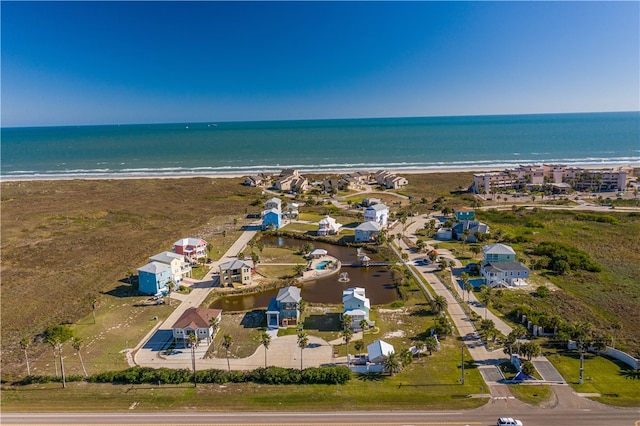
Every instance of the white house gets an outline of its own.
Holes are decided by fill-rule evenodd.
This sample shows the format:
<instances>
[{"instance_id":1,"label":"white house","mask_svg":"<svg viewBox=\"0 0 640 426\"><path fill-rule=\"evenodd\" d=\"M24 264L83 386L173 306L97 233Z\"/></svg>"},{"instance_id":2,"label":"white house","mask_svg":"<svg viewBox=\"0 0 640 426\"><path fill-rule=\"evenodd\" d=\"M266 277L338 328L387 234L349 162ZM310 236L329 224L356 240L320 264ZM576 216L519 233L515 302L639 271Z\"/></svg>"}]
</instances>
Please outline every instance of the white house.
<instances>
[{"instance_id":1,"label":"white house","mask_svg":"<svg viewBox=\"0 0 640 426\"><path fill-rule=\"evenodd\" d=\"M525 280L529 278L530 270L525 265L520 262L493 262L489 263L485 263L481 266L480 273L484 278L487 285L491 287L501 287L526 285Z\"/></svg>"},{"instance_id":2,"label":"white house","mask_svg":"<svg viewBox=\"0 0 640 426\"><path fill-rule=\"evenodd\" d=\"M381 340L376 340L376 341L367 346L367 350L368 358L369 362L374 363L379 363L383 362L384 358L395 352L393 346Z\"/></svg>"},{"instance_id":3,"label":"white house","mask_svg":"<svg viewBox=\"0 0 640 426\"><path fill-rule=\"evenodd\" d=\"M184 255L166 251L150 257L150 262L158 262L169 266L171 270L171 278L175 283L179 283L184 277L190 276L191 270L191 265L185 261Z\"/></svg>"},{"instance_id":4,"label":"white house","mask_svg":"<svg viewBox=\"0 0 640 426\"><path fill-rule=\"evenodd\" d=\"M365 288L355 287L353 288L349 288L343 291L342 300L344 306L343 315L349 315L352 319L352 323L351 328L360 329L360 322L363 320L369 321L370 301L365 295Z\"/></svg>"},{"instance_id":5,"label":"white house","mask_svg":"<svg viewBox=\"0 0 640 426\"><path fill-rule=\"evenodd\" d=\"M282 202L279 198L275 197L273 197L265 202L264 208L265 212L267 210L275 209L279 211L281 211Z\"/></svg>"},{"instance_id":6,"label":"white house","mask_svg":"<svg viewBox=\"0 0 640 426\"><path fill-rule=\"evenodd\" d=\"M195 334L198 339L212 339L214 336L214 330L211 323L214 318L217 320L218 325L220 324L222 311L217 309L208 309L189 307L172 326L172 331L174 339L183 339L183 343L185 348L190 334Z\"/></svg>"},{"instance_id":7,"label":"white house","mask_svg":"<svg viewBox=\"0 0 640 426\"><path fill-rule=\"evenodd\" d=\"M377 223L383 227L387 225L389 214L389 210L387 206L383 204L375 204L368 207L364 212L364 221L372 221Z\"/></svg>"},{"instance_id":8,"label":"white house","mask_svg":"<svg viewBox=\"0 0 640 426\"><path fill-rule=\"evenodd\" d=\"M319 221L317 235L320 236L333 235L337 234L342 226L341 224L337 223L335 219L328 215Z\"/></svg>"},{"instance_id":9,"label":"white house","mask_svg":"<svg viewBox=\"0 0 640 426\"><path fill-rule=\"evenodd\" d=\"M375 239L380 232L381 226L377 222L371 221L361 223L355 229L355 236L354 238L355 242L369 242Z\"/></svg>"}]
</instances>

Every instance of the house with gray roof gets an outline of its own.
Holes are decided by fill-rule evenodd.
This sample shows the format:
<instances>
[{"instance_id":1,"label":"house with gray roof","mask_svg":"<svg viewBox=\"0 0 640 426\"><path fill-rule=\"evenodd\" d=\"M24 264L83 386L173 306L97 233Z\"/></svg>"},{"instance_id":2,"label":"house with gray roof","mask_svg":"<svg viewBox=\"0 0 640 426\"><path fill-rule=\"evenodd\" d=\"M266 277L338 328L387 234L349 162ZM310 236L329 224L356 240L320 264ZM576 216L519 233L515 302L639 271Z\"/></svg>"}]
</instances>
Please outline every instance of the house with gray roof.
<instances>
[{"instance_id":1,"label":"house with gray roof","mask_svg":"<svg viewBox=\"0 0 640 426\"><path fill-rule=\"evenodd\" d=\"M381 227L386 227L389 215L389 208L385 205L381 203L377 204L371 205L365 209L364 214L364 221L370 221L377 222Z\"/></svg>"},{"instance_id":2,"label":"house with gray roof","mask_svg":"<svg viewBox=\"0 0 640 426\"><path fill-rule=\"evenodd\" d=\"M267 323L267 327L271 329L275 328L296 326L300 318L300 307L301 297L300 288L294 286L291 286L280 289L276 297L271 300L266 312Z\"/></svg>"},{"instance_id":3,"label":"house with gray roof","mask_svg":"<svg viewBox=\"0 0 640 426\"><path fill-rule=\"evenodd\" d=\"M481 266L480 271L481 275L484 277L486 285L492 288L497 287L513 287L526 285L530 275L530 270L522 262L493 262L485 263Z\"/></svg>"},{"instance_id":4,"label":"house with gray roof","mask_svg":"<svg viewBox=\"0 0 640 426\"><path fill-rule=\"evenodd\" d=\"M477 234L485 234L489 233L489 226L479 221L463 220L454 225L452 228L453 239L462 240L465 234L465 230L469 231L466 241L469 242L477 242Z\"/></svg>"},{"instance_id":5,"label":"house with gray roof","mask_svg":"<svg viewBox=\"0 0 640 426\"><path fill-rule=\"evenodd\" d=\"M482 247L483 255L483 260L485 263L496 262L515 262L515 252L512 247L499 243L494 244L486 245Z\"/></svg>"},{"instance_id":6,"label":"house with gray roof","mask_svg":"<svg viewBox=\"0 0 640 426\"><path fill-rule=\"evenodd\" d=\"M354 238L355 242L369 242L375 240L379 233L380 233L381 227L377 222L373 221L368 221L362 223L355 228L355 234Z\"/></svg>"},{"instance_id":7,"label":"house with gray roof","mask_svg":"<svg viewBox=\"0 0 640 426\"><path fill-rule=\"evenodd\" d=\"M219 265L221 286L226 287L237 285L247 285L252 283L252 264L246 261L238 259L235 259Z\"/></svg>"},{"instance_id":8,"label":"house with gray roof","mask_svg":"<svg viewBox=\"0 0 640 426\"><path fill-rule=\"evenodd\" d=\"M182 279L191 275L191 271L192 269L190 263L185 260L186 256L172 252L166 251L150 257L150 262L157 262L169 265L171 272L171 278L176 284L181 282Z\"/></svg>"}]
</instances>

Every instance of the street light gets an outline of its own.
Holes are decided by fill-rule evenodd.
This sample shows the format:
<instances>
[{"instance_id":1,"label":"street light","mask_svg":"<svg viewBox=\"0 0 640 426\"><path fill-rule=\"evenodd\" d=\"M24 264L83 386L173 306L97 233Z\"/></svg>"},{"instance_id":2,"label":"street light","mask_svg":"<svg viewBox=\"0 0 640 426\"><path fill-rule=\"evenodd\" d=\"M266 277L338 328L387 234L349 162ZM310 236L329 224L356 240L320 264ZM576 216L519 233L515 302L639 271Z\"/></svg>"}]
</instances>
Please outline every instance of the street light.
<instances>
[{"instance_id":1,"label":"street light","mask_svg":"<svg viewBox=\"0 0 640 426\"><path fill-rule=\"evenodd\" d=\"M461 347L461 384L463 385L465 384L464 369L464 344L462 344Z\"/></svg>"}]
</instances>

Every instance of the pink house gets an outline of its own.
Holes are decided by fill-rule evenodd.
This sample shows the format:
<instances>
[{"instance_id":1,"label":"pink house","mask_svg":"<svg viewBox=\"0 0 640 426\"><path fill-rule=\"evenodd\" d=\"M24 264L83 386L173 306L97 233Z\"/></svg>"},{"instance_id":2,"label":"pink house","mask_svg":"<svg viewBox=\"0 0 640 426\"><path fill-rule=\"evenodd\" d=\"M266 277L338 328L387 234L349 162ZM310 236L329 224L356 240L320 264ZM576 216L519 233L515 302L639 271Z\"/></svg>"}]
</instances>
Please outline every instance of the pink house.
<instances>
[{"instance_id":1,"label":"pink house","mask_svg":"<svg viewBox=\"0 0 640 426\"><path fill-rule=\"evenodd\" d=\"M174 247L175 253L184 255L186 260L193 262L197 262L199 259L207 256L206 249L207 243L205 240L197 238L184 238L179 240L174 243Z\"/></svg>"}]
</instances>

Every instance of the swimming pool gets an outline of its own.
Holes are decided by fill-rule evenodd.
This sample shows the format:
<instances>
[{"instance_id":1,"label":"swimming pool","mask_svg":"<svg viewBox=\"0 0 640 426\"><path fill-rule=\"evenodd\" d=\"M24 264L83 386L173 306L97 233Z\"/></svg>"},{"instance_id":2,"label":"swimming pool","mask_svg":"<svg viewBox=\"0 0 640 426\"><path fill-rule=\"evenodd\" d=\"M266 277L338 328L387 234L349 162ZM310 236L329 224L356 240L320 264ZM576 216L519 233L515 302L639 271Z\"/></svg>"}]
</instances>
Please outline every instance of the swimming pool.
<instances>
[{"instance_id":1,"label":"swimming pool","mask_svg":"<svg viewBox=\"0 0 640 426\"><path fill-rule=\"evenodd\" d=\"M331 262L329 261L320 261L315 267L316 270L323 270L327 267L325 266Z\"/></svg>"}]
</instances>

